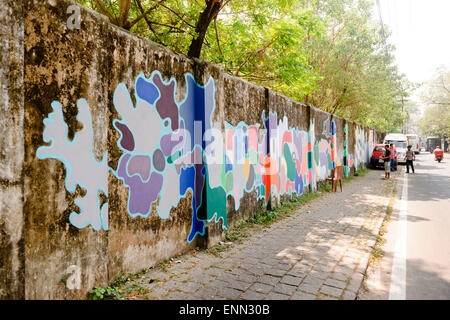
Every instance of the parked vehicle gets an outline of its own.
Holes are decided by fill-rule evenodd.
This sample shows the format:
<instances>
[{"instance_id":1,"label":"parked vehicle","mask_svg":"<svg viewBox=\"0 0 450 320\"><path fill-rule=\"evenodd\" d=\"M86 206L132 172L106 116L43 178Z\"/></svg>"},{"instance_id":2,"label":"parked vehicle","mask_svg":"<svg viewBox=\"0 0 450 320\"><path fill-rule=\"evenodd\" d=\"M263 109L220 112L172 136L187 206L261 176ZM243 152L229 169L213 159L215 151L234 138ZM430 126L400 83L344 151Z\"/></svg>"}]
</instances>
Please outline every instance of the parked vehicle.
<instances>
[{"instance_id":1,"label":"parked vehicle","mask_svg":"<svg viewBox=\"0 0 450 320\"><path fill-rule=\"evenodd\" d=\"M420 152L420 147L419 136L416 134L406 134L407 140L407 144L412 146L411 150L416 154L419 154Z\"/></svg>"},{"instance_id":2,"label":"parked vehicle","mask_svg":"<svg viewBox=\"0 0 450 320\"><path fill-rule=\"evenodd\" d=\"M440 163L444 157L444 151L440 149L440 146L437 146L435 150L434 149L435 160L439 162Z\"/></svg>"},{"instance_id":3,"label":"parked vehicle","mask_svg":"<svg viewBox=\"0 0 450 320\"><path fill-rule=\"evenodd\" d=\"M427 137L427 142L426 151L430 152L431 154L435 150L437 146L441 146L441 139L438 137Z\"/></svg>"},{"instance_id":4,"label":"parked vehicle","mask_svg":"<svg viewBox=\"0 0 450 320\"><path fill-rule=\"evenodd\" d=\"M406 163L405 157L408 143L406 135L399 133L389 133L384 139L384 144L394 144L395 147L397 152L397 163Z\"/></svg>"},{"instance_id":5,"label":"parked vehicle","mask_svg":"<svg viewBox=\"0 0 450 320\"><path fill-rule=\"evenodd\" d=\"M383 156L385 152L385 144L376 144L374 147L370 161L370 166L372 169L376 169L378 167L384 167L384 163ZM395 158L395 168L397 168L397 158Z\"/></svg>"},{"instance_id":6,"label":"parked vehicle","mask_svg":"<svg viewBox=\"0 0 450 320\"><path fill-rule=\"evenodd\" d=\"M425 152L427 150L427 146L426 148L427 142L427 137L420 136L419 138L420 142L420 151L422 151L422 148Z\"/></svg>"}]
</instances>

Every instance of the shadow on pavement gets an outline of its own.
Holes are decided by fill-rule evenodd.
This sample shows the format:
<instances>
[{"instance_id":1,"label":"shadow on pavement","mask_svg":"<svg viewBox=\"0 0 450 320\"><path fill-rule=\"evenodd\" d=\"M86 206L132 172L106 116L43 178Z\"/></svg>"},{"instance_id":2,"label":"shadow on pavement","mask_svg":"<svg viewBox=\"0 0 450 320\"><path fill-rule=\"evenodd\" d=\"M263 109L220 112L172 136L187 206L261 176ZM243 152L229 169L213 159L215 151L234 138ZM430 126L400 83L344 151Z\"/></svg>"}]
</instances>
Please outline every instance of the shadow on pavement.
<instances>
[{"instance_id":1,"label":"shadow on pavement","mask_svg":"<svg viewBox=\"0 0 450 320\"><path fill-rule=\"evenodd\" d=\"M410 222L415 222L426 221L430 221L430 219L420 217L416 216L408 215L407 217L407 221Z\"/></svg>"},{"instance_id":2,"label":"shadow on pavement","mask_svg":"<svg viewBox=\"0 0 450 320\"><path fill-rule=\"evenodd\" d=\"M439 175L438 173L421 172L417 173L408 175L408 182L409 186L408 199L410 201L427 201L446 200L450 198L450 190L449 186L450 180L448 176L444 175ZM421 185L413 186L416 183L418 183Z\"/></svg>"},{"instance_id":3,"label":"shadow on pavement","mask_svg":"<svg viewBox=\"0 0 450 320\"><path fill-rule=\"evenodd\" d=\"M442 270L442 266L432 266L422 259L407 259L406 292L406 300L412 300L416 299L425 300L446 300L450 299L450 282L446 279L445 279L434 270Z\"/></svg>"}]
</instances>

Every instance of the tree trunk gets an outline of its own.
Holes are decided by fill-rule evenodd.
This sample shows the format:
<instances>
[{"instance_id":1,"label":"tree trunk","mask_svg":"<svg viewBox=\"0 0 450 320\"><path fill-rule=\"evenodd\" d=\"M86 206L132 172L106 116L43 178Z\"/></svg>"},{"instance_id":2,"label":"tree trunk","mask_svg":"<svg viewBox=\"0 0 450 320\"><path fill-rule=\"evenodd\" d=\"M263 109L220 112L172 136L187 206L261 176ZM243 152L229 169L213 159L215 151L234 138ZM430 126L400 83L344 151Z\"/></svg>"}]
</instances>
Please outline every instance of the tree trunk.
<instances>
[{"instance_id":1,"label":"tree trunk","mask_svg":"<svg viewBox=\"0 0 450 320\"><path fill-rule=\"evenodd\" d=\"M123 27L128 30L129 28L128 29L126 28L128 23L128 18L131 5L131 0L120 0L119 3L119 26L122 27Z\"/></svg>"},{"instance_id":2,"label":"tree trunk","mask_svg":"<svg viewBox=\"0 0 450 320\"><path fill-rule=\"evenodd\" d=\"M199 58L206 33L208 28L210 24L215 18L221 9L222 4L222 0L206 0L206 8L201 13L195 30L197 35L193 39L189 48L188 56L190 57Z\"/></svg>"}]
</instances>

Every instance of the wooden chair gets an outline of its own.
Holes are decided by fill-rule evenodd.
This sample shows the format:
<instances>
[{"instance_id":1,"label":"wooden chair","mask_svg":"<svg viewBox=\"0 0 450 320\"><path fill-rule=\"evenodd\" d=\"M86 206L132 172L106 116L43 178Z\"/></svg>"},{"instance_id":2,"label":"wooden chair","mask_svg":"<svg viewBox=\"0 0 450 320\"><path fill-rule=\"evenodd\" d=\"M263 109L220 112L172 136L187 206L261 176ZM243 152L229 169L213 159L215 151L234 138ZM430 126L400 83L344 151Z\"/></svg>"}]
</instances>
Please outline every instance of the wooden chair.
<instances>
[{"instance_id":1,"label":"wooden chair","mask_svg":"<svg viewBox=\"0 0 450 320\"><path fill-rule=\"evenodd\" d=\"M336 168L332 170L331 177L327 178L326 177L326 182L329 181L331 181L332 185L332 191L335 192L337 191L337 182L339 182L341 193L342 191L342 178L343 174L344 166L337 166Z\"/></svg>"}]
</instances>

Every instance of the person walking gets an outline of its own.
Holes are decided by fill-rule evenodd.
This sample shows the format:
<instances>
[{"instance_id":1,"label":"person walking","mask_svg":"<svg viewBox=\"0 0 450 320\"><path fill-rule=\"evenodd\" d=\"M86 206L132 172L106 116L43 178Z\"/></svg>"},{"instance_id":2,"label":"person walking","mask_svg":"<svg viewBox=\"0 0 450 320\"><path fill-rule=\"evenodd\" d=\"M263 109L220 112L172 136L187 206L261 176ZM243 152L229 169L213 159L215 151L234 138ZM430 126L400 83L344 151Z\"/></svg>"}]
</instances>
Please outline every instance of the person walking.
<instances>
[{"instance_id":1,"label":"person walking","mask_svg":"<svg viewBox=\"0 0 450 320\"><path fill-rule=\"evenodd\" d=\"M406 161L406 173L410 173L409 168L411 165L412 173L415 173L414 168L413 161L415 161L415 155L414 151L411 150L412 146L410 145L408 145L405 157Z\"/></svg>"},{"instance_id":2,"label":"person walking","mask_svg":"<svg viewBox=\"0 0 450 320\"><path fill-rule=\"evenodd\" d=\"M385 146L385 152L383 157L384 163L385 175L385 179L389 179L390 177L391 168L390 163L390 158L391 154L390 147L387 143Z\"/></svg>"},{"instance_id":3,"label":"person walking","mask_svg":"<svg viewBox=\"0 0 450 320\"><path fill-rule=\"evenodd\" d=\"M392 142L389 147L390 151L390 171L392 172L396 171L395 163L397 155L397 152L394 144Z\"/></svg>"}]
</instances>

